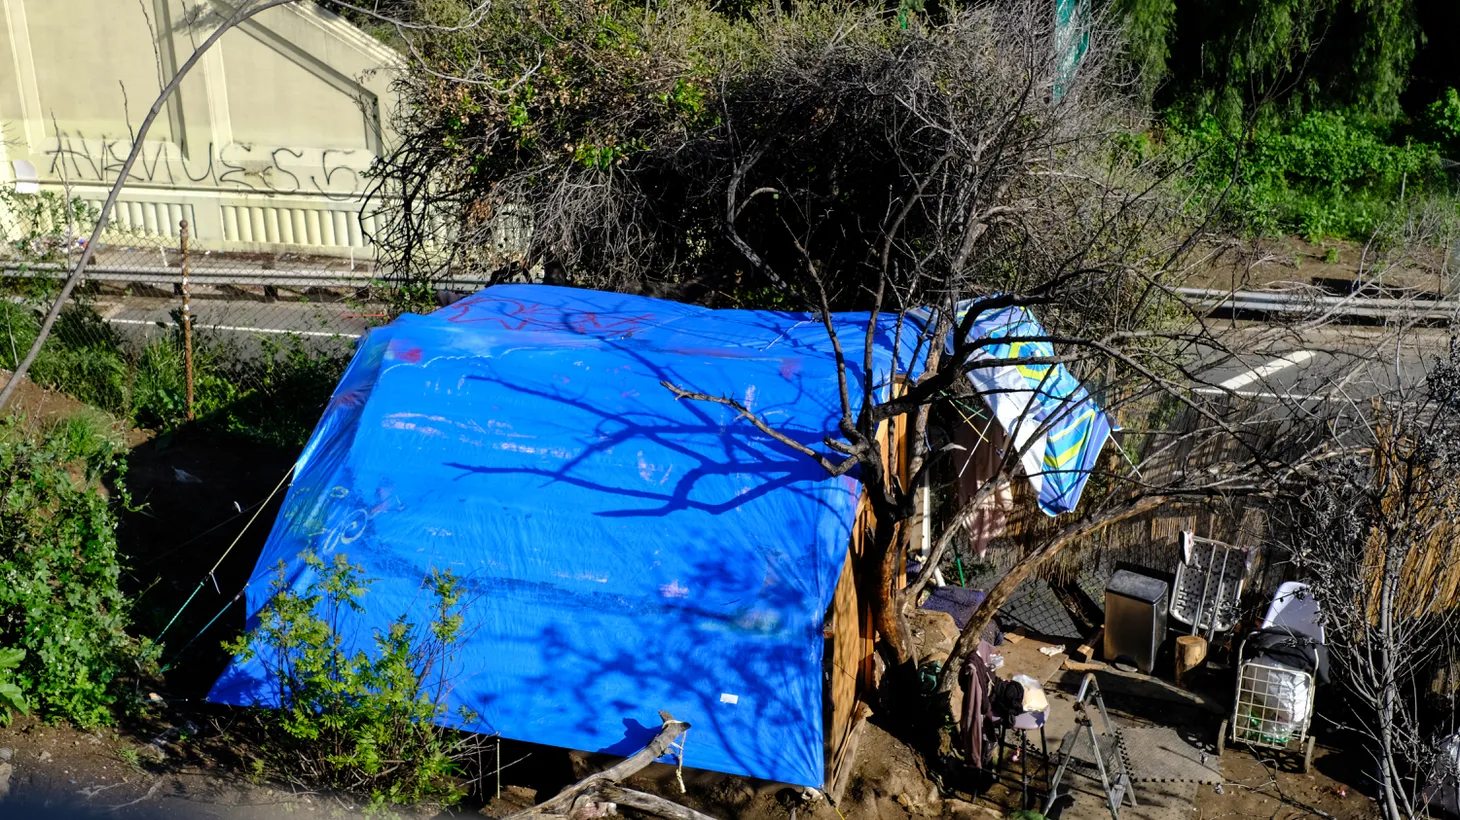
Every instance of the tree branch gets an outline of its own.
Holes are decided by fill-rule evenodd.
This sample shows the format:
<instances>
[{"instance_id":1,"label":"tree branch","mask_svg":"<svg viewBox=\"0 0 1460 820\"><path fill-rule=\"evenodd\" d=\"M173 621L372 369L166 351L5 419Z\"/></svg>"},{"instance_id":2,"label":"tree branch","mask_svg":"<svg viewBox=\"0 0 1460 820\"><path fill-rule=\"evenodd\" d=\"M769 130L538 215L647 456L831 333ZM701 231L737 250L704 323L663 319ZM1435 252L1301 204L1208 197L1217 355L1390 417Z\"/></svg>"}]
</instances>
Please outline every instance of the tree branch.
<instances>
[{"instance_id":1,"label":"tree branch","mask_svg":"<svg viewBox=\"0 0 1460 820\"><path fill-rule=\"evenodd\" d=\"M507 820L524 820L528 818L568 814L580 800L586 797L590 798L599 790L616 784L640 771L669 751L672 742L690 728L690 724L675 720L668 712L660 711L660 717L663 722L660 731L648 745L633 755L603 771L589 776L542 803L508 816Z\"/></svg>"},{"instance_id":2,"label":"tree branch","mask_svg":"<svg viewBox=\"0 0 1460 820\"><path fill-rule=\"evenodd\" d=\"M838 463L834 463L823 454L816 451L770 426L766 422L735 399L687 390L667 381L661 381L661 385L674 394L676 399L699 401L723 405L736 410L740 417L747 420L765 435L790 448L813 459L819 464L832 476L843 475L859 462L856 457L849 457Z\"/></svg>"}]
</instances>

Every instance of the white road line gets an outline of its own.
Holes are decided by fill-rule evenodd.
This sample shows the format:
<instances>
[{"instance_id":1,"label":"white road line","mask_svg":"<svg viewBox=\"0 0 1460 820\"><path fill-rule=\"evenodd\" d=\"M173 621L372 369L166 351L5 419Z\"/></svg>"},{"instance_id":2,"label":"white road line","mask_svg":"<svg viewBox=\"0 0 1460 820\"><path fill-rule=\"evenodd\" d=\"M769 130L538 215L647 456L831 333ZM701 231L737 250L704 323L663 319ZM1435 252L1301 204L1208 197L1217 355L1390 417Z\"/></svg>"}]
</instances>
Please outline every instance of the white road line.
<instances>
[{"instance_id":1,"label":"white road line","mask_svg":"<svg viewBox=\"0 0 1460 820\"><path fill-rule=\"evenodd\" d=\"M1295 401L1350 401L1351 397L1328 394L1301 394L1260 391L1248 391L1223 389L1216 387L1193 388L1194 393L1205 395L1234 395L1238 397Z\"/></svg>"},{"instance_id":2,"label":"white road line","mask_svg":"<svg viewBox=\"0 0 1460 820\"><path fill-rule=\"evenodd\" d=\"M357 333L295 330L241 326L209 325L199 323L195 325L201 329L270 334L294 335L307 337L346 338L358 339L362 335ZM151 320L123 319L110 318L105 321L115 324L134 325L172 325L172 322L162 322Z\"/></svg>"},{"instance_id":3,"label":"white road line","mask_svg":"<svg viewBox=\"0 0 1460 820\"><path fill-rule=\"evenodd\" d=\"M1263 365L1228 379L1217 386L1223 390L1234 391L1281 371L1296 366L1311 359L1317 354L1312 351L1301 350L1285 354Z\"/></svg>"}]
</instances>

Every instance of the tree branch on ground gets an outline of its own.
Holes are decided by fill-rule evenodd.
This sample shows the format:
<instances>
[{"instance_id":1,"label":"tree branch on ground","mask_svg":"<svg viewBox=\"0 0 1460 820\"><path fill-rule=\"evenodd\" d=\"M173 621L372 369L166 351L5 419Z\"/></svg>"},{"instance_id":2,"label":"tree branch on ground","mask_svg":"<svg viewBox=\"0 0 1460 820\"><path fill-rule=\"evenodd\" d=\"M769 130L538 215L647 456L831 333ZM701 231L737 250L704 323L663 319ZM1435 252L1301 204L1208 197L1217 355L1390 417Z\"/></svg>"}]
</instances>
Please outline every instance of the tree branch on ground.
<instances>
[{"instance_id":1,"label":"tree branch on ground","mask_svg":"<svg viewBox=\"0 0 1460 820\"><path fill-rule=\"evenodd\" d=\"M507 820L524 820L535 817L553 817L602 816L594 804L618 803L673 820L713 820L707 816L665 799L623 787L621 783L667 753L674 742L691 727L688 723L675 720L669 713L660 711L662 724L659 732L643 749L605 770L588 776L542 803L508 816Z\"/></svg>"}]
</instances>

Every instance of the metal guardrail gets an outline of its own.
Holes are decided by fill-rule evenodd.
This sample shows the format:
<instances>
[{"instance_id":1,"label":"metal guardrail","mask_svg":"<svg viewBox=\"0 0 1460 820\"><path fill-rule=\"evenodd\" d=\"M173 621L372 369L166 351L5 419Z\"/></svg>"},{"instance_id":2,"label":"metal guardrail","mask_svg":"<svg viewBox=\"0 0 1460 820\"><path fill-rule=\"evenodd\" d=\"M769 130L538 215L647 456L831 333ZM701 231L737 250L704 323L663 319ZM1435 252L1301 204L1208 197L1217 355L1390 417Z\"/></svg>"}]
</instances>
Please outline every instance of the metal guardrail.
<instances>
[{"instance_id":1,"label":"metal guardrail","mask_svg":"<svg viewBox=\"0 0 1460 820\"><path fill-rule=\"evenodd\" d=\"M188 278L194 286L218 286L349 287L360 288L384 282L375 271L320 268L266 269L261 268L243 269L236 267L221 269L195 266L190 268ZM87 268L86 279L95 281L177 285L182 283L182 270L178 267L156 265L148 266L118 266L94 265ZM13 277L63 279L69 272L69 268L55 263L20 265L0 263L0 275ZM439 281L438 285L449 286L482 287L490 283L487 278L469 277L448 277Z\"/></svg>"},{"instance_id":2,"label":"metal guardrail","mask_svg":"<svg viewBox=\"0 0 1460 820\"><path fill-rule=\"evenodd\" d=\"M1202 307L1259 313L1305 315L1328 313L1362 318L1384 318L1402 316L1409 318L1442 319L1460 318L1460 301L1374 297L1358 295L1334 296L1297 292L1257 291L1235 291L1195 288L1177 288L1178 295Z\"/></svg>"}]
</instances>

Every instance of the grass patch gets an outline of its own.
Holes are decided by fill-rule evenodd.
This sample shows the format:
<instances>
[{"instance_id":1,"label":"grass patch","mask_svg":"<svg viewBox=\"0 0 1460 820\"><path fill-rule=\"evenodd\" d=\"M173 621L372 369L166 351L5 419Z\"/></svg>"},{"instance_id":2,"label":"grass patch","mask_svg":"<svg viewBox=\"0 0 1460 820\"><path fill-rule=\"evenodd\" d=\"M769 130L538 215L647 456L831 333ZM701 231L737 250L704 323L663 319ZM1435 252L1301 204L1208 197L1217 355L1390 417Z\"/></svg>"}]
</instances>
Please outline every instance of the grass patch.
<instances>
[{"instance_id":1,"label":"grass patch","mask_svg":"<svg viewBox=\"0 0 1460 820\"><path fill-rule=\"evenodd\" d=\"M213 430L276 446L299 447L305 443L348 361L348 353L310 350L300 337L267 338L252 355L201 334L194 337L194 411L199 423ZM180 327L134 351L90 306L79 300L64 311L28 375L39 385L53 389L112 414L136 426L165 430L184 424L187 413L186 369ZM38 305L28 300L0 301L0 367L13 370L35 339L41 319Z\"/></svg>"}]
</instances>

